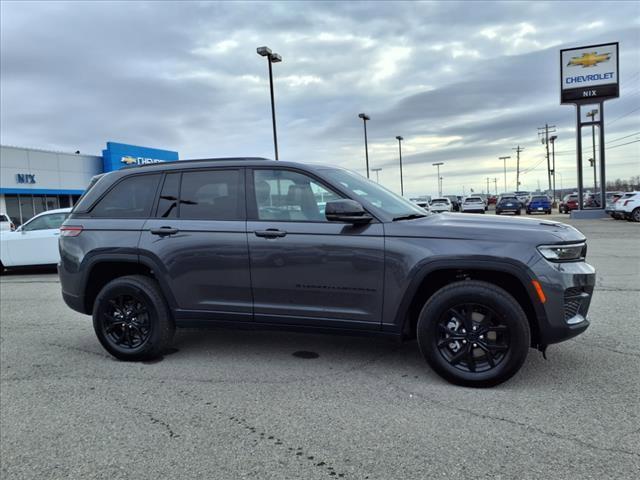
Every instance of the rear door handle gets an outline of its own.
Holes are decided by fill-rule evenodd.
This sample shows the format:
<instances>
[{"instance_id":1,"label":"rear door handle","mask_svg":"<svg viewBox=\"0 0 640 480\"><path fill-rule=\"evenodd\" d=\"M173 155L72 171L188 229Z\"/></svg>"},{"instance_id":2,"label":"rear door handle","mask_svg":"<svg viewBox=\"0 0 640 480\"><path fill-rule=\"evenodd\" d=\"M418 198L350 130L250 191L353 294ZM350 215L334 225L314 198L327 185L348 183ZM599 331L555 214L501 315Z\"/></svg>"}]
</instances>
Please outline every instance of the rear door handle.
<instances>
[{"instance_id":1,"label":"rear door handle","mask_svg":"<svg viewBox=\"0 0 640 480\"><path fill-rule=\"evenodd\" d=\"M288 234L286 233L288 232L276 229L268 229L266 230L257 230L254 232L256 236L260 237L269 238L273 238L284 237Z\"/></svg>"},{"instance_id":2,"label":"rear door handle","mask_svg":"<svg viewBox=\"0 0 640 480\"><path fill-rule=\"evenodd\" d=\"M171 227L163 226L164 227L150 229L150 233L154 235L165 236L175 234L179 232L179 229Z\"/></svg>"}]
</instances>

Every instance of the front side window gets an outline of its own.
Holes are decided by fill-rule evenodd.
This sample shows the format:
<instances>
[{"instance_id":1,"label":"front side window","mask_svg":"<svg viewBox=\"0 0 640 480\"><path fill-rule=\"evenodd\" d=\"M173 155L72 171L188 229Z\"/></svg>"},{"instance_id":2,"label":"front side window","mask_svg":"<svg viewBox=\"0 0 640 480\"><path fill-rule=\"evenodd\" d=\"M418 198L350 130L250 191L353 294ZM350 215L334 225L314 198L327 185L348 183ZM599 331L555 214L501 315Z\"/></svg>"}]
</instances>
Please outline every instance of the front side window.
<instances>
[{"instance_id":1,"label":"front side window","mask_svg":"<svg viewBox=\"0 0 640 480\"><path fill-rule=\"evenodd\" d=\"M244 220L244 214L242 210L243 204L242 200L244 193L240 183L241 179L240 170L221 170L198 171L183 172L180 191L179 212L180 219L203 220ZM167 206L166 212L171 207ZM159 216L163 213L159 210Z\"/></svg>"},{"instance_id":2,"label":"front side window","mask_svg":"<svg viewBox=\"0 0 640 480\"><path fill-rule=\"evenodd\" d=\"M57 213L53 214L43 215L39 217L34 219L23 226L23 231L34 231L38 230L59 229L62 224L68 215L68 213Z\"/></svg>"},{"instance_id":3,"label":"front side window","mask_svg":"<svg viewBox=\"0 0 640 480\"><path fill-rule=\"evenodd\" d=\"M91 211L91 215L95 217L108 218L145 218L149 217L153 203L158 183L161 175L159 174L151 174L149 175L135 175L125 178L114 186L98 203Z\"/></svg>"},{"instance_id":4,"label":"front side window","mask_svg":"<svg viewBox=\"0 0 640 480\"><path fill-rule=\"evenodd\" d=\"M255 170L253 175L258 219L263 220L326 222L325 207L327 202L343 198L307 175L291 171L283 170Z\"/></svg>"}]
</instances>

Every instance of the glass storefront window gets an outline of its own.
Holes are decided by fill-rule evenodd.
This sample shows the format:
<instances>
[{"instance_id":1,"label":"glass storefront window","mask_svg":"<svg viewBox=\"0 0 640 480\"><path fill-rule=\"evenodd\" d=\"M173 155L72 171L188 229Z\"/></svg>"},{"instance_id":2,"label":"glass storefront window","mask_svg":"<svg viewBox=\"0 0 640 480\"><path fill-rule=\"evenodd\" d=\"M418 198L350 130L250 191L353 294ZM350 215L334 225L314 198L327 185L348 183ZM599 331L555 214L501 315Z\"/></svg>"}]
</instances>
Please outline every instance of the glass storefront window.
<instances>
[{"instance_id":1,"label":"glass storefront window","mask_svg":"<svg viewBox=\"0 0 640 480\"><path fill-rule=\"evenodd\" d=\"M59 198L59 208L66 208L71 207L70 196L68 195L60 195Z\"/></svg>"},{"instance_id":2,"label":"glass storefront window","mask_svg":"<svg viewBox=\"0 0 640 480\"><path fill-rule=\"evenodd\" d=\"M30 195L19 195L18 198L19 198L21 218L21 223L25 222L34 216L33 197Z\"/></svg>"},{"instance_id":3,"label":"glass storefront window","mask_svg":"<svg viewBox=\"0 0 640 480\"><path fill-rule=\"evenodd\" d=\"M59 206L58 196L47 196L46 199L46 209L49 210L61 208Z\"/></svg>"},{"instance_id":4,"label":"glass storefront window","mask_svg":"<svg viewBox=\"0 0 640 480\"><path fill-rule=\"evenodd\" d=\"M33 195L33 202L35 210L36 215L43 212L47 210L46 197L44 196L37 195Z\"/></svg>"},{"instance_id":5,"label":"glass storefront window","mask_svg":"<svg viewBox=\"0 0 640 480\"><path fill-rule=\"evenodd\" d=\"M10 218L13 223L17 226L21 225L21 220L19 202L17 195L6 195L5 197L6 213Z\"/></svg>"}]
</instances>

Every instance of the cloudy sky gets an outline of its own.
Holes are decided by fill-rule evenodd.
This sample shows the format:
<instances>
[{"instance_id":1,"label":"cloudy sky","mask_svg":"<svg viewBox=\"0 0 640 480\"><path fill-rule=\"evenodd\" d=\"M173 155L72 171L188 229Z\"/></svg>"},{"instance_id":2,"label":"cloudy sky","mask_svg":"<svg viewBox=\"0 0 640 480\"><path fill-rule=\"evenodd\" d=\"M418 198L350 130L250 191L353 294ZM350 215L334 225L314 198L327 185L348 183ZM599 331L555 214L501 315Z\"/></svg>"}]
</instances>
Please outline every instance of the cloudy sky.
<instances>
[{"instance_id":1,"label":"cloudy sky","mask_svg":"<svg viewBox=\"0 0 640 480\"><path fill-rule=\"evenodd\" d=\"M279 142L281 159L342 165L364 173L363 131L358 112L368 113L370 167L381 168L380 182L399 192L399 173L396 135L402 135L406 195L431 194L437 190L434 162L442 162L444 193L486 189L486 177L497 178L502 191L503 165L498 156L510 155L506 188L515 189L515 146L522 146L523 188L533 189L546 183L546 160L536 129L546 123L556 126L558 185L575 185L575 107L559 105L559 48L620 41L621 98L605 103L608 178L640 175L640 2L466 2L407 3L397 2L194 2L0 2L0 139L2 144L99 154L107 140L178 150L181 158L228 156L273 156L273 149L266 60L256 54L256 46L267 45L284 58L274 69Z\"/></svg>"}]
</instances>

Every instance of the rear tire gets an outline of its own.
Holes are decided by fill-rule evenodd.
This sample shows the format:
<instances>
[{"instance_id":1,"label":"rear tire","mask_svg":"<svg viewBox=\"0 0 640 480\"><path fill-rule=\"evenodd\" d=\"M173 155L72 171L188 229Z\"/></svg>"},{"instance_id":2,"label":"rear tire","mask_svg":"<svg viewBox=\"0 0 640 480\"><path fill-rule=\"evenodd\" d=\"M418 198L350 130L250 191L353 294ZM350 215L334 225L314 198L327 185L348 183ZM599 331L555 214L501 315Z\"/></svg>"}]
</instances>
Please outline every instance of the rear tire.
<instances>
[{"instance_id":1,"label":"rear tire","mask_svg":"<svg viewBox=\"0 0 640 480\"><path fill-rule=\"evenodd\" d=\"M631 217L634 222L640 222L640 207L638 207L634 209L631 214Z\"/></svg>"},{"instance_id":2,"label":"rear tire","mask_svg":"<svg viewBox=\"0 0 640 480\"><path fill-rule=\"evenodd\" d=\"M526 315L515 299L503 289L487 282L466 280L454 283L439 290L427 301L420 313L417 326L417 337L420 350L431 367L443 378L454 384L472 387L491 387L504 382L517 373L526 359L530 343L530 330Z\"/></svg>"},{"instance_id":3,"label":"rear tire","mask_svg":"<svg viewBox=\"0 0 640 480\"><path fill-rule=\"evenodd\" d=\"M123 361L135 361L150 360L161 356L169 346L175 332L175 326L170 310L156 281L146 276L135 275L116 278L103 287L96 299L93 310L93 323L95 332L102 346L113 356Z\"/></svg>"}]
</instances>

